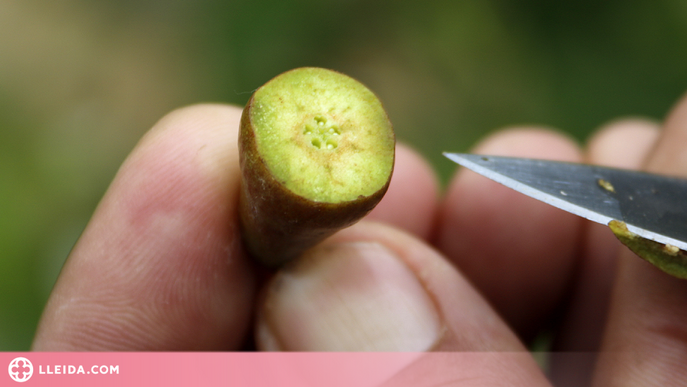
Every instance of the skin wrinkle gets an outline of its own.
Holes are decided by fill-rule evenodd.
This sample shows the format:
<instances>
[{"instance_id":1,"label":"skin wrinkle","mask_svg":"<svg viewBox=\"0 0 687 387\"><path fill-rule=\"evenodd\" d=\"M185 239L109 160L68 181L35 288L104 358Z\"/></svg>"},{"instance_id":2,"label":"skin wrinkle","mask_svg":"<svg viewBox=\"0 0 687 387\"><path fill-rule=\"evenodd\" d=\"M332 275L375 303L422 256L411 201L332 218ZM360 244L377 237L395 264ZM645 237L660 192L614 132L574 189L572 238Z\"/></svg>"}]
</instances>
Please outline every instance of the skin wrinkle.
<instances>
[{"instance_id":1,"label":"skin wrinkle","mask_svg":"<svg viewBox=\"0 0 687 387\"><path fill-rule=\"evenodd\" d=\"M137 320L134 313L119 301L122 310L130 310L128 312L111 315L109 319L103 320L100 315L109 313L113 304L110 302L94 303L87 300L84 304L80 299L78 303L71 304L77 309L73 309L72 316L77 323L76 325L63 327L65 329L75 332L78 336L83 338L83 342L89 344L91 350L103 350L109 347L103 343L108 343L108 337L113 333L118 333L121 326L127 326L132 332L136 332L141 329L136 322ZM126 347L126 343L130 342L125 336L116 343L116 348L111 349L119 349ZM65 350L82 350L82 348L67 343ZM60 334L58 338L63 338Z\"/></svg>"},{"instance_id":2,"label":"skin wrinkle","mask_svg":"<svg viewBox=\"0 0 687 387\"><path fill-rule=\"evenodd\" d=\"M192 204L181 212L170 212L176 210L174 202L168 207L150 209L156 205L134 208L131 212L136 229L141 229L143 233L148 232L161 235L169 235L167 248L171 250L186 251L188 257L181 259L180 263L197 261L190 257L194 255L195 241L191 242L188 233L191 228L185 228L185 223L192 221L187 214L196 210L196 205ZM139 274L141 279L131 278L133 284L145 285L141 290L137 285L131 288L132 295L138 292L152 295L159 294L158 302L153 298L148 311L143 310L141 314L146 317L149 313L162 317L166 315L168 310L174 313L177 305L184 305L184 297L191 291L179 286L181 280L175 277L175 272L187 272L188 277L183 280L193 278L193 266L187 268L177 265L169 267L164 271L155 274L142 270ZM166 283L160 280L160 276L164 278L173 278L165 288L158 285ZM134 267L150 267L150 261L141 264L133 263ZM153 251L158 247L150 245L150 250ZM178 199L181 203L186 198L182 196ZM175 244L179 245L178 249L171 246ZM194 315L201 312L193 311ZM157 201L154 196L151 201ZM144 258L151 254L144 254ZM162 265L155 265L161 267L166 267Z\"/></svg>"},{"instance_id":3,"label":"skin wrinkle","mask_svg":"<svg viewBox=\"0 0 687 387\"><path fill-rule=\"evenodd\" d=\"M191 254L194 249L202 253L203 249L207 248L207 241L217 236L211 235L209 231L204 237L205 241L194 241L189 238L182 238L182 241L185 241L183 247L187 249ZM195 291L191 289L186 289L184 293L178 294L178 298L170 304L183 304L184 297L188 297L188 294L204 294L208 291ZM201 273L194 275L189 275L192 280L192 285L202 285L203 283L200 279L206 277ZM236 251L235 246L235 238L230 238L230 246L219 246L221 251ZM220 209L214 208L207 208L205 209L208 214L216 211L225 212L221 210L226 210L227 205L222 205ZM194 318L201 320L207 320L203 315L208 313L200 310L196 312L197 316ZM196 158L193 160L197 161L201 151L207 147L206 145L201 145L196 151ZM211 276L217 279L219 270L213 270ZM210 202L224 203L224 201L218 199L212 200L211 198ZM197 200L191 200L191 203L199 203L204 201L196 199ZM190 207L191 212L196 211L195 204ZM202 219L204 215L198 213L198 217ZM201 230L204 228L199 226L197 229ZM229 227L230 231L234 229L233 227ZM233 254L226 255L231 258ZM207 228L211 230L215 228L209 227ZM228 232L231 236L234 233ZM199 303L191 303L191 305L197 304ZM196 268L199 270L202 268L198 267ZM171 295L175 293L167 293ZM225 265L220 265L221 267Z\"/></svg>"}]
</instances>

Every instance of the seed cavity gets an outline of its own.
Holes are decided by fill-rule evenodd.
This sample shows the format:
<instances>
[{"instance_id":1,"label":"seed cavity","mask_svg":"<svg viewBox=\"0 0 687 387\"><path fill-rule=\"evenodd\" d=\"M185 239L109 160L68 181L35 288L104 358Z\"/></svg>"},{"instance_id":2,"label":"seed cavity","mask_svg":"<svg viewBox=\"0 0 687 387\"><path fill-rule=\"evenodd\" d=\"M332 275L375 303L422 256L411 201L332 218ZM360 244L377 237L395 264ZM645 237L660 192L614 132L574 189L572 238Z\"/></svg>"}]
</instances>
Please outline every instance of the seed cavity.
<instances>
[{"instance_id":1,"label":"seed cavity","mask_svg":"<svg viewBox=\"0 0 687 387\"><path fill-rule=\"evenodd\" d=\"M333 150L337 148L339 144L339 137L341 134L341 130L335 123L331 122L325 117L321 115L316 115L306 123L302 134L308 138L309 142L314 148L319 149Z\"/></svg>"}]
</instances>

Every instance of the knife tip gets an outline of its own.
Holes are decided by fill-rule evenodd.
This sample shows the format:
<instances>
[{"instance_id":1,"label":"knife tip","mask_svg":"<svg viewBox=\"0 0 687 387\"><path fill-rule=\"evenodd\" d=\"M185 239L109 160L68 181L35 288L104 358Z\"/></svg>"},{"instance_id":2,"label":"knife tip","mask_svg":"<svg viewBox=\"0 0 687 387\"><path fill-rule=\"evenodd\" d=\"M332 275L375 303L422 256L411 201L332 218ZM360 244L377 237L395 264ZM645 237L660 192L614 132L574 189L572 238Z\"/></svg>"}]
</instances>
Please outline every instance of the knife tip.
<instances>
[{"instance_id":1,"label":"knife tip","mask_svg":"<svg viewBox=\"0 0 687 387\"><path fill-rule=\"evenodd\" d=\"M467 154L450 152L444 152L441 154L447 158L456 163L461 164L466 158Z\"/></svg>"}]
</instances>

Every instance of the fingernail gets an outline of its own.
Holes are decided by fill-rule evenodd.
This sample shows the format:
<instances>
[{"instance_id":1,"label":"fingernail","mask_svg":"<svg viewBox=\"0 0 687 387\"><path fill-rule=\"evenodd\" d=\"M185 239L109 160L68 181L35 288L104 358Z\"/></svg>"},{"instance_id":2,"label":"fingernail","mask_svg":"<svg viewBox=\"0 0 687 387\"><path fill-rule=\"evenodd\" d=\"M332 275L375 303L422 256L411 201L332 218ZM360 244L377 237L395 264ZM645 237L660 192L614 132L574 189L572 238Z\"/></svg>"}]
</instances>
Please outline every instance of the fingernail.
<instances>
[{"instance_id":1,"label":"fingernail","mask_svg":"<svg viewBox=\"0 0 687 387\"><path fill-rule=\"evenodd\" d=\"M441 321L434 303L417 277L393 252L380 244L362 242L326 246L313 250L294 266L279 273L269 287L258 323L257 338L260 346L268 350L331 351L421 351L429 349L438 340L441 329Z\"/></svg>"}]
</instances>

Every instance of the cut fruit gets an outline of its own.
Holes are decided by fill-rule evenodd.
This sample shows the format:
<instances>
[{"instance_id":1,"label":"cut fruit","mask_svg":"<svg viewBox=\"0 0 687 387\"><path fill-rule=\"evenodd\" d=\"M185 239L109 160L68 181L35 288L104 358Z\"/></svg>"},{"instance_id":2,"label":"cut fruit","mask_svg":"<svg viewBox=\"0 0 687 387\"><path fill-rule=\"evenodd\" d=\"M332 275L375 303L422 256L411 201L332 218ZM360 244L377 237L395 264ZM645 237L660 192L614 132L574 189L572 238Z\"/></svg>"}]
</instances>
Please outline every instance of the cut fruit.
<instances>
[{"instance_id":1,"label":"cut fruit","mask_svg":"<svg viewBox=\"0 0 687 387\"><path fill-rule=\"evenodd\" d=\"M628 230L626 223L618 220L612 220L608 225L619 240L637 255L667 273L678 278L687 279L687 252L671 245L659 243L642 237Z\"/></svg>"},{"instance_id":2,"label":"cut fruit","mask_svg":"<svg viewBox=\"0 0 687 387\"><path fill-rule=\"evenodd\" d=\"M379 202L386 191L393 171L395 139L392 126L380 102L374 94L359 82L345 75L329 70L317 68L299 68L279 75L257 90L246 105L242 116L239 143L242 183L240 202L240 220L245 244L250 254L265 265L273 267L279 266L343 227L349 226L366 214Z\"/></svg>"}]
</instances>

